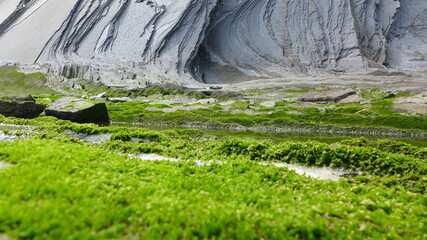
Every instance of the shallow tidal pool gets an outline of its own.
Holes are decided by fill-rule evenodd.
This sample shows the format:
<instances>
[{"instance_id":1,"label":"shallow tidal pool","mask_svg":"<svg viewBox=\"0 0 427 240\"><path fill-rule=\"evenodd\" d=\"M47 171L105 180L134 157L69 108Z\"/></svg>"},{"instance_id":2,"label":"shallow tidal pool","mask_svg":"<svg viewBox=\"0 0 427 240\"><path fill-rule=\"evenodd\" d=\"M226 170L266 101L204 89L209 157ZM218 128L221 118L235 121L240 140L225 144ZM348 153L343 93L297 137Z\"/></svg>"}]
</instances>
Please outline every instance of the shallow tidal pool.
<instances>
[{"instance_id":1,"label":"shallow tidal pool","mask_svg":"<svg viewBox=\"0 0 427 240\"><path fill-rule=\"evenodd\" d=\"M202 130L207 134L221 138L228 138L233 137L245 139L251 139L255 140L268 141L272 142L277 143L288 141L304 142L309 141L316 141L331 144L343 141L350 138L354 138L356 136L341 135L315 134L293 133L283 133L265 132L243 131L239 131L219 129L211 129L207 128ZM384 139L388 139L397 141L401 141L412 145L420 147L427 147L427 139L394 138L374 137L368 137L368 139L377 140ZM158 131L176 129L181 129L178 127L165 127L146 125L132 124L114 123L109 126L112 127L119 127L140 128L144 128ZM189 129L187 128L181 128L184 129Z\"/></svg>"}]
</instances>

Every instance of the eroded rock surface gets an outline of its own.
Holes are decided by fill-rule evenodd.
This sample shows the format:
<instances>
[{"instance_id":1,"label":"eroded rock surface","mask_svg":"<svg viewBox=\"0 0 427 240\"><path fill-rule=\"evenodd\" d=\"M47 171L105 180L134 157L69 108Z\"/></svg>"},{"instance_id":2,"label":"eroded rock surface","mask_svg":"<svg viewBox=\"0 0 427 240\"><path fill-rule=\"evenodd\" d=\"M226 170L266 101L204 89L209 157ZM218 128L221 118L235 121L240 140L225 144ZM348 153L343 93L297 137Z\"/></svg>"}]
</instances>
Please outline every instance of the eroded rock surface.
<instances>
[{"instance_id":1,"label":"eroded rock surface","mask_svg":"<svg viewBox=\"0 0 427 240\"><path fill-rule=\"evenodd\" d=\"M184 83L196 80L207 83L228 83L252 79L310 75L332 72L351 72L372 67L389 66L394 68L427 66L427 0L312 0L308 1L292 0L132 0L109 0L105 1L89 0L2 0L0 4L0 61L12 61L29 64L35 63L46 64L48 71L70 78L84 78L102 81L110 85L149 84L148 80L161 78Z\"/></svg>"}]
</instances>

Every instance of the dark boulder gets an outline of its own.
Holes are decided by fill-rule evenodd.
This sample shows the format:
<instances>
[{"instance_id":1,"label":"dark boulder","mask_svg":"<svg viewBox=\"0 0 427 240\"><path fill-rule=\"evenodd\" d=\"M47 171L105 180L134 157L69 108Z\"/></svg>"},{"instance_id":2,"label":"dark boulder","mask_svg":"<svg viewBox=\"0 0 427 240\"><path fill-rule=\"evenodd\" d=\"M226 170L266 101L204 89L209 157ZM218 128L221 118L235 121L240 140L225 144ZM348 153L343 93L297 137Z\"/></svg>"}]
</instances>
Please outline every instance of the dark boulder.
<instances>
[{"instance_id":1,"label":"dark boulder","mask_svg":"<svg viewBox=\"0 0 427 240\"><path fill-rule=\"evenodd\" d=\"M30 96L21 97L17 96L12 96L10 97L0 97L0 114L8 117L27 118L34 118L39 116L45 109L45 105L38 103Z\"/></svg>"},{"instance_id":2,"label":"dark boulder","mask_svg":"<svg viewBox=\"0 0 427 240\"><path fill-rule=\"evenodd\" d=\"M109 121L109 117L107 109L105 103L96 101L74 98L70 97L66 97L58 100L49 105L48 106L45 111L46 116L53 116L60 119L67 120L80 123L105 123Z\"/></svg>"}]
</instances>

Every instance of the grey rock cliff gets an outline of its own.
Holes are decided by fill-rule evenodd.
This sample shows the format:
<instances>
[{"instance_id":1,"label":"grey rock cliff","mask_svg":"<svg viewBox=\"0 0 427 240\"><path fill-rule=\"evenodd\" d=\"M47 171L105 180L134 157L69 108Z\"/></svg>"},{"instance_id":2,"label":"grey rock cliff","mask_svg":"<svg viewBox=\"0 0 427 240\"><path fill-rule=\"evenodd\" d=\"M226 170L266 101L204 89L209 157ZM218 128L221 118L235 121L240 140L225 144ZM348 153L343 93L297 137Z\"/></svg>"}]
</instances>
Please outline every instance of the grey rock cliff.
<instances>
[{"instance_id":1,"label":"grey rock cliff","mask_svg":"<svg viewBox=\"0 0 427 240\"><path fill-rule=\"evenodd\" d=\"M255 0L117 0L97 1L93 0L0 0L0 61L11 61L27 64L48 64L50 71L68 78L87 78L103 81L113 85L140 82L159 78L182 82L195 80L208 83L219 83L240 81L255 78L270 78L322 74L330 71L349 72L358 71L369 67L385 65L393 68L427 66L427 1L423 0Z\"/></svg>"}]
</instances>

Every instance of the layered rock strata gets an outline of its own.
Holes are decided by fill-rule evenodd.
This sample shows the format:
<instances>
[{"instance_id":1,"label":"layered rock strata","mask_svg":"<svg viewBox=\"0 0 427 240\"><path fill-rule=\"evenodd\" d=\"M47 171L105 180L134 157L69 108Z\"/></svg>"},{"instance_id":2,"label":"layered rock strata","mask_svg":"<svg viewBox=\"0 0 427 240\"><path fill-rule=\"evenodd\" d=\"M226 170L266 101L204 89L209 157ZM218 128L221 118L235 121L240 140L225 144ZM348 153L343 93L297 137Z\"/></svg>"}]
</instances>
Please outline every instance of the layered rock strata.
<instances>
[{"instance_id":1,"label":"layered rock strata","mask_svg":"<svg viewBox=\"0 0 427 240\"><path fill-rule=\"evenodd\" d=\"M103 81L110 84L144 83L157 78L181 82L195 80L208 83L221 83L242 81L254 78L269 78L311 75L332 72L350 72L383 65L396 68L427 66L427 0L311 0L307 1L289 0L110 0L103 1L89 0L0 0L0 61L11 61L27 64L48 64L50 71L71 78L79 77Z\"/></svg>"}]
</instances>

